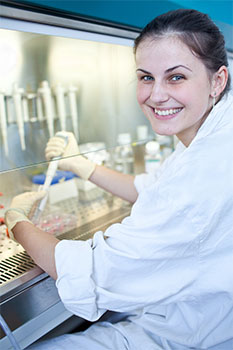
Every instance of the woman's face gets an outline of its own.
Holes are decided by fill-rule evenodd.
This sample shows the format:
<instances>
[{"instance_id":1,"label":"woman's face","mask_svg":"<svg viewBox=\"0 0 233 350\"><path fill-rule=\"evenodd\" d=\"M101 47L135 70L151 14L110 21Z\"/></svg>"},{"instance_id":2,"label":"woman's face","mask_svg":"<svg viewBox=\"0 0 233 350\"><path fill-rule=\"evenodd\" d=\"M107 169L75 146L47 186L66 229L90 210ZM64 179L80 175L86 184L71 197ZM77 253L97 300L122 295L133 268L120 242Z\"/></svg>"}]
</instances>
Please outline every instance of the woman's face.
<instances>
[{"instance_id":1,"label":"woman's face","mask_svg":"<svg viewBox=\"0 0 233 350\"><path fill-rule=\"evenodd\" d=\"M196 134L198 130L208 115L212 107L211 86L210 79L206 68L200 59L195 56L185 44L176 37L172 36L159 39L148 38L141 42L136 51L137 93L137 100L142 110L150 122L153 130L157 133L163 135L175 135L181 140L184 145L188 146Z\"/></svg>"}]
</instances>

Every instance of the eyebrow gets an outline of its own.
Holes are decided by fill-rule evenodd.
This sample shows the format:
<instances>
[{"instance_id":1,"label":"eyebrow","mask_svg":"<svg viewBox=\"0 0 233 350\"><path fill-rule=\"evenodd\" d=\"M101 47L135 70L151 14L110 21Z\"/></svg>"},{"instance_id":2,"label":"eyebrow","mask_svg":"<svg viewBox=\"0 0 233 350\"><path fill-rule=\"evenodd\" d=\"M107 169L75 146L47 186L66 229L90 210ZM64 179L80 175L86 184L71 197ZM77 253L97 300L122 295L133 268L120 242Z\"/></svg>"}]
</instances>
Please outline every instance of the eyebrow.
<instances>
[{"instance_id":1,"label":"eyebrow","mask_svg":"<svg viewBox=\"0 0 233 350\"><path fill-rule=\"evenodd\" d=\"M166 70L165 73L168 73L180 67L184 68L192 72L192 70L186 66L182 65L178 65L173 67L172 67Z\"/></svg>"},{"instance_id":2,"label":"eyebrow","mask_svg":"<svg viewBox=\"0 0 233 350\"><path fill-rule=\"evenodd\" d=\"M180 67L184 68L192 72L192 70L186 66L182 65L178 65L167 69L165 72L166 73L168 73ZM153 74L145 70L139 68L139 69L136 70L136 72L140 71L147 74Z\"/></svg>"}]
</instances>

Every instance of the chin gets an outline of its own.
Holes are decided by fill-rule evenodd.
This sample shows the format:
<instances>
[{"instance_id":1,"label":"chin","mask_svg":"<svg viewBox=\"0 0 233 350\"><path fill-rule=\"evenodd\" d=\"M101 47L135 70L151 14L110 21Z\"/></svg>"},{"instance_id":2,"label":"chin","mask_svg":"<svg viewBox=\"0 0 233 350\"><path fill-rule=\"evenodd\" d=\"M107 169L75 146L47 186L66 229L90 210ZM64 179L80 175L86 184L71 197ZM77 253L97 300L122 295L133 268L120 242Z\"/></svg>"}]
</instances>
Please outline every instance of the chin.
<instances>
[{"instance_id":1,"label":"chin","mask_svg":"<svg viewBox=\"0 0 233 350\"><path fill-rule=\"evenodd\" d=\"M155 133L159 135L166 136L172 136L176 135L176 132L173 130L166 129L157 127L153 127L152 125L152 128Z\"/></svg>"}]
</instances>

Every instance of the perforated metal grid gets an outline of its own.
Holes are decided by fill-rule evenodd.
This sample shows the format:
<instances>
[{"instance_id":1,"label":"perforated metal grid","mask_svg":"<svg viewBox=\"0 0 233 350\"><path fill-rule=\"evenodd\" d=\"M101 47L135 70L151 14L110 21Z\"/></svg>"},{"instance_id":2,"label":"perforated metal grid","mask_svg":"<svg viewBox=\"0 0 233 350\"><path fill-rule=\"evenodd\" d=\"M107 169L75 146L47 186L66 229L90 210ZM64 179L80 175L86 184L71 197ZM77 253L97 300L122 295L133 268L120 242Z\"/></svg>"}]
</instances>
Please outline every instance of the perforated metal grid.
<instances>
[{"instance_id":1,"label":"perforated metal grid","mask_svg":"<svg viewBox=\"0 0 233 350\"><path fill-rule=\"evenodd\" d=\"M0 274L1 272L0 279L0 284L6 283L24 273L35 266L34 262L28 255L25 251L22 252L14 255L0 262Z\"/></svg>"}]
</instances>

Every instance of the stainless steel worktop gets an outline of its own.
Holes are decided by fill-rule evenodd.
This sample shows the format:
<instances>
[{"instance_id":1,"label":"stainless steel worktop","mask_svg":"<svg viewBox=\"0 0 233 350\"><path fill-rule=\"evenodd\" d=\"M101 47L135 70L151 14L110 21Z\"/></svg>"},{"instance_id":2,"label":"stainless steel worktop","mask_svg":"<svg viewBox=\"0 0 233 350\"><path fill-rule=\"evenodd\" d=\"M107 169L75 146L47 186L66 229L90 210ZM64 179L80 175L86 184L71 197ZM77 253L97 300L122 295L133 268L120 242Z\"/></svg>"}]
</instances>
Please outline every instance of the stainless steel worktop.
<instances>
[{"instance_id":1,"label":"stainless steel worktop","mask_svg":"<svg viewBox=\"0 0 233 350\"><path fill-rule=\"evenodd\" d=\"M0 239L0 255L1 259L0 264L1 273L0 284L0 299L1 315L5 320L22 349L24 348L49 331L70 317L72 316L64 307L61 302L56 289L54 281L36 265L20 245L6 238L2 233ZM61 210L77 215L77 227L58 236L59 239L84 240L91 238L94 233L99 230L104 230L110 225L115 222L121 222L123 218L129 214L131 206L130 204L99 189L97 188L86 192L80 191L79 199L71 199L57 203ZM0 345L1 349L12 349L8 339L1 330L0 341Z\"/></svg>"}]
</instances>

